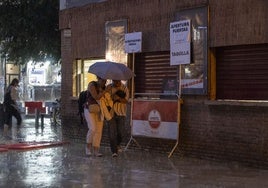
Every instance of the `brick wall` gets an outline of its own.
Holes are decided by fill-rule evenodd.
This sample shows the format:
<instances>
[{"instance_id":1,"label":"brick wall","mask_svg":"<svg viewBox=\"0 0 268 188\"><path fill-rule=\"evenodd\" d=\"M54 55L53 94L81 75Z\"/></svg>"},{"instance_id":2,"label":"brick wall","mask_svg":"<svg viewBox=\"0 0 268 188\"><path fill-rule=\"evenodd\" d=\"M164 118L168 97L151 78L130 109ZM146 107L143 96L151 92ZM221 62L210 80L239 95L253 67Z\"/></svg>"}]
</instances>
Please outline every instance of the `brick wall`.
<instances>
[{"instance_id":1,"label":"brick wall","mask_svg":"<svg viewBox=\"0 0 268 188\"><path fill-rule=\"evenodd\" d=\"M264 168L268 168L268 115L268 104L258 103L260 104L246 103L235 103L211 101L207 101L201 97L189 98L185 96L181 111L181 123L179 133L179 145L175 150L172 157L178 157L183 155L215 160L222 161L236 161L247 165L251 165ZM63 120L64 134L63 138L85 143L87 128L86 126L80 126L79 116L74 117ZM143 150L152 150L163 153L169 154L177 142L173 140L142 137L133 137L140 145ZM129 120L129 114L127 123L126 121L124 145L128 143L131 137L131 132ZM103 132L102 146L109 147L109 141L108 136L107 127L105 124ZM133 149L140 148L131 140L129 147Z\"/></svg>"},{"instance_id":2,"label":"brick wall","mask_svg":"<svg viewBox=\"0 0 268 188\"><path fill-rule=\"evenodd\" d=\"M82 58L99 57L105 55L105 23L108 21L113 21L123 19L128 19L128 28L129 32L142 31L143 35L143 51L164 51L169 50L169 25L175 18L175 13L181 9L207 5L207 0L189 0L185 1L163 0L127 0L129 1L121 0L115 0L113 1L108 1L104 3L90 4L82 8L69 9L60 13L60 29L71 27L72 29L72 38L73 56L77 58Z\"/></svg>"},{"instance_id":3,"label":"brick wall","mask_svg":"<svg viewBox=\"0 0 268 188\"><path fill-rule=\"evenodd\" d=\"M221 1L215 0L209 1L210 17L210 47L226 46L237 45L249 44L268 43L268 36L267 32L268 28L267 22L268 22L267 12L266 10L268 6L268 1L264 0L227 0Z\"/></svg>"},{"instance_id":4,"label":"brick wall","mask_svg":"<svg viewBox=\"0 0 268 188\"><path fill-rule=\"evenodd\" d=\"M267 146L268 132L267 126L268 120L267 114L268 112L267 104L259 103L248 103L246 102L242 103L209 101L205 102L187 102L187 99L182 108L182 122L180 136L180 150L184 153L199 157L212 158L219 160L227 160L238 161L258 166L267 166L268 162L267 158L268 144Z\"/></svg>"},{"instance_id":5,"label":"brick wall","mask_svg":"<svg viewBox=\"0 0 268 188\"><path fill-rule=\"evenodd\" d=\"M104 37L105 29L105 22L123 19L129 19L129 32L139 31L143 31L143 51L162 51L169 50L169 33L167 32L170 22L175 21L175 13L188 8L192 8L202 6L209 6L209 46L212 47L249 44L268 43L268 35L266 31L268 30L266 8L268 5L268 1L262 0L227 0L223 1L213 0L190 0L186 1L162 0L148 0L144 1L138 0L118 0L114 1L108 1L104 3L93 4L77 9L69 9L60 12L60 29L68 28L72 27L73 38L74 56L80 58L104 56L105 50L105 41Z\"/></svg>"},{"instance_id":6,"label":"brick wall","mask_svg":"<svg viewBox=\"0 0 268 188\"><path fill-rule=\"evenodd\" d=\"M72 96L73 80L73 62L78 58L104 57L105 53L105 22L128 18L129 22L129 32L138 31L143 32L143 50L148 52L169 50L169 23L173 21L176 12L188 8L209 5L210 12L209 47L214 47L228 45L262 43L268 43L266 7L268 2L263 0L227 0L223 1L213 0L182 0L178 1L172 0L113 0L103 3L93 4L85 7L69 9L60 13L60 28L62 32L62 96L64 138L84 142L87 128L78 126L80 121L77 115L77 100ZM187 155L218 160L238 161L256 166L268 167L268 132L267 125L268 119L267 115L268 109L265 103L228 102L214 101L208 101L206 96L183 96L184 102L182 106L179 146L175 151L174 156ZM175 144L174 140L157 139L137 137L136 139L143 149L154 150L168 154ZM107 128L105 125L102 144L108 146ZM130 128L128 123L126 129L127 137L124 142L127 143L130 138ZM71 37L64 37L64 30L70 28L72 32ZM133 141L130 148L137 148Z\"/></svg>"}]
</instances>

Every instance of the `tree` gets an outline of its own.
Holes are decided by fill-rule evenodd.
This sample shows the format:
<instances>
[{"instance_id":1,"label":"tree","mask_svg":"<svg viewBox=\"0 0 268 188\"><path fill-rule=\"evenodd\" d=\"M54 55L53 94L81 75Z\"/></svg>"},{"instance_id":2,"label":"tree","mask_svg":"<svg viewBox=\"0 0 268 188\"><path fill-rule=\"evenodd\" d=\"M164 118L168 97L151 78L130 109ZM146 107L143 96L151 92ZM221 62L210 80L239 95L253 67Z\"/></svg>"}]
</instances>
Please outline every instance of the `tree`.
<instances>
[{"instance_id":1,"label":"tree","mask_svg":"<svg viewBox=\"0 0 268 188\"><path fill-rule=\"evenodd\" d=\"M6 57L8 61L11 61L17 64L24 64L31 60L35 62L49 60L54 63L60 61L60 36L58 20L59 20L59 0L0 0L0 51L1 55Z\"/></svg>"}]
</instances>

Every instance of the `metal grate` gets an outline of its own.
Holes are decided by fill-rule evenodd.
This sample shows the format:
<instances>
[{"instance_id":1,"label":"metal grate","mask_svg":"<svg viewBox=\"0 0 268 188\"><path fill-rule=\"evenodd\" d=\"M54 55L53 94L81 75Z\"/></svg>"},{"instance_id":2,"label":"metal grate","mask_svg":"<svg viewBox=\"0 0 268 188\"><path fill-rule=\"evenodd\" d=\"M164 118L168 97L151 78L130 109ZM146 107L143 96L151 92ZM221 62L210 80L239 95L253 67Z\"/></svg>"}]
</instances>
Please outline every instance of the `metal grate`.
<instances>
[{"instance_id":1,"label":"metal grate","mask_svg":"<svg viewBox=\"0 0 268 188\"><path fill-rule=\"evenodd\" d=\"M249 100L268 100L268 44L260 44L258 45L253 45L237 46L217 48L216 53L216 77L217 99L226 99Z\"/></svg>"},{"instance_id":2,"label":"metal grate","mask_svg":"<svg viewBox=\"0 0 268 188\"><path fill-rule=\"evenodd\" d=\"M158 52L142 53L136 54L135 65L135 75L136 73L135 82L135 92L138 93L162 93L163 91L163 83L164 79L176 79L177 77L177 69L174 67L170 66L170 54L169 50L164 52Z\"/></svg>"}]
</instances>

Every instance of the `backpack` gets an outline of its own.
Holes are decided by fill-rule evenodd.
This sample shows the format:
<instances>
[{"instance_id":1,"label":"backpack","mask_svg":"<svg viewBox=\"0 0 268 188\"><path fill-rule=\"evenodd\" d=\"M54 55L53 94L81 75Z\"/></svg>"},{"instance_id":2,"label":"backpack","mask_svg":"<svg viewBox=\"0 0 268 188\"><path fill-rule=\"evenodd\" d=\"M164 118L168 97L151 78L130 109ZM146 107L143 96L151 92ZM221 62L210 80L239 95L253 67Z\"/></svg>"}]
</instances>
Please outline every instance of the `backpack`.
<instances>
[{"instance_id":1,"label":"backpack","mask_svg":"<svg viewBox=\"0 0 268 188\"><path fill-rule=\"evenodd\" d=\"M86 103L87 99L87 92L89 91L86 90L81 92L80 92L78 100L78 106L79 114L81 115L83 113L84 109L84 104Z\"/></svg>"},{"instance_id":2,"label":"backpack","mask_svg":"<svg viewBox=\"0 0 268 188\"><path fill-rule=\"evenodd\" d=\"M78 110L80 111L77 113L81 115L83 113L84 109L84 105L87 101L90 96L90 92L89 94L88 90L83 90L85 91L81 91L78 98ZM97 87L97 82L93 81L94 86Z\"/></svg>"},{"instance_id":3,"label":"backpack","mask_svg":"<svg viewBox=\"0 0 268 188\"><path fill-rule=\"evenodd\" d=\"M78 99L78 114L80 117L80 123L82 126L85 122L83 114L84 108L84 104L86 103L87 99L87 90L80 92Z\"/></svg>"}]
</instances>

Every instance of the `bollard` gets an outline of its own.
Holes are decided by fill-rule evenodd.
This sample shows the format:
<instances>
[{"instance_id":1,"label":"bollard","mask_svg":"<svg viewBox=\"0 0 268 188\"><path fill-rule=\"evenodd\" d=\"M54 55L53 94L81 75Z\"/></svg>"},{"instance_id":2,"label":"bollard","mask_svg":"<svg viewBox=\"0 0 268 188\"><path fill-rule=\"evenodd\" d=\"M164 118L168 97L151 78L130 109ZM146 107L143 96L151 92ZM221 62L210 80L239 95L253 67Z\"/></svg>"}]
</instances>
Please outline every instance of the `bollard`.
<instances>
[{"instance_id":1,"label":"bollard","mask_svg":"<svg viewBox=\"0 0 268 188\"><path fill-rule=\"evenodd\" d=\"M44 116L46 115L42 114L41 115L41 128L43 131L44 127Z\"/></svg>"},{"instance_id":2,"label":"bollard","mask_svg":"<svg viewBox=\"0 0 268 188\"><path fill-rule=\"evenodd\" d=\"M39 109L35 109L35 128L38 129L39 127Z\"/></svg>"},{"instance_id":3,"label":"bollard","mask_svg":"<svg viewBox=\"0 0 268 188\"><path fill-rule=\"evenodd\" d=\"M25 107L25 115L28 115L28 107Z\"/></svg>"}]
</instances>

